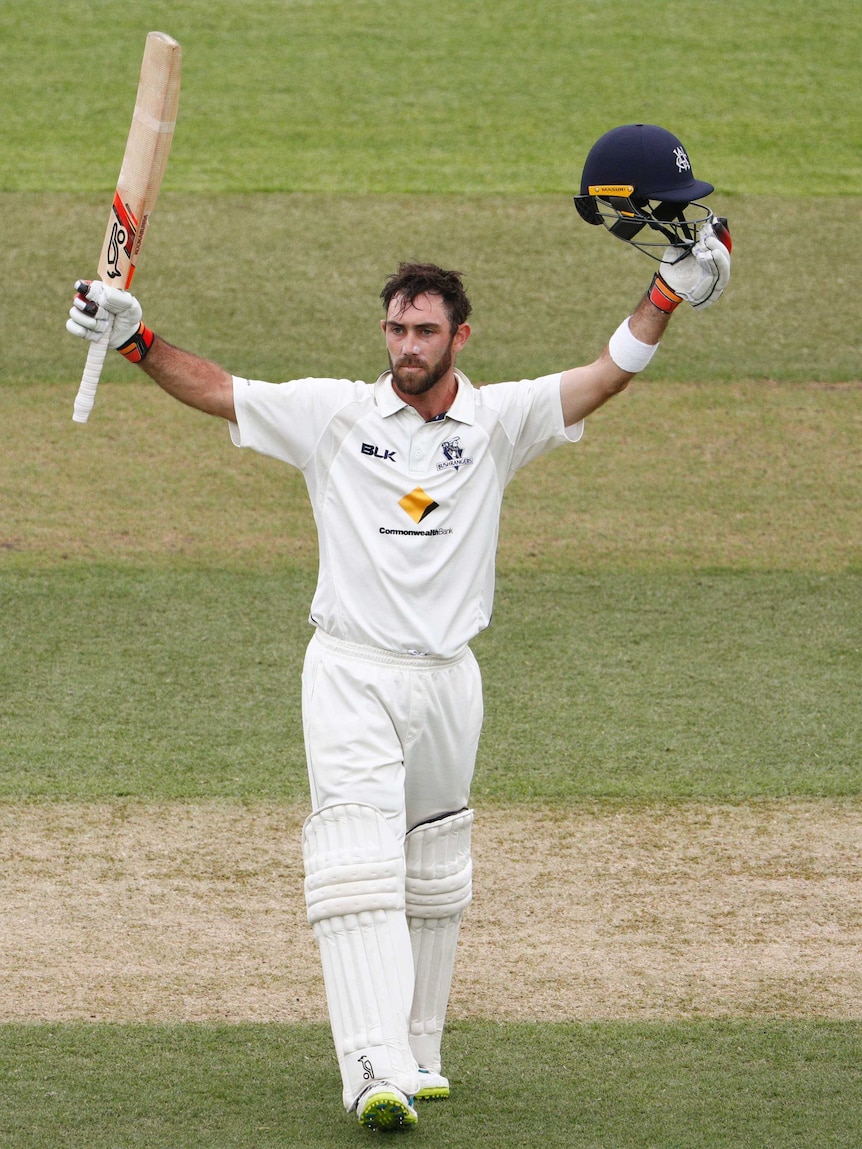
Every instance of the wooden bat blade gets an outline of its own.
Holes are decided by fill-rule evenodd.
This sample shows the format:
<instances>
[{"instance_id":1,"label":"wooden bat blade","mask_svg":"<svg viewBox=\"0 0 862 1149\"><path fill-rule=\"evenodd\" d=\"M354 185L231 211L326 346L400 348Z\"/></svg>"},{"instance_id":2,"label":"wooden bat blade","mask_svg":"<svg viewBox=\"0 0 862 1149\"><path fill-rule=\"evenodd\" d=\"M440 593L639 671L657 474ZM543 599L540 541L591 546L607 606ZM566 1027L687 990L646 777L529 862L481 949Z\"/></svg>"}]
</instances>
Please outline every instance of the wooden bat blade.
<instances>
[{"instance_id":1,"label":"wooden bat blade","mask_svg":"<svg viewBox=\"0 0 862 1149\"><path fill-rule=\"evenodd\" d=\"M182 48L176 40L163 32L150 32L146 40L133 116L98 264L99 279L126 291L130 286L165 171L174 133L179 100ZM96 389L104 360L109 332L100 341L90 345L86 365L74 407L73 420L85 424L94 404Z\"/></svg>"},{"instance_id":2,"label":"wooden bat blade","mask_svg":"<svg viewBox=\"0 0 862 1149\"><path fill-rule=\"evenodd\" d=\"M177 41L162 32L151 32L147 37L133 117L98 265L99 278L124 290L130 286L151 213L155 205L169 156L178 110L182 49Z\"/></svg>"}]
</instances>

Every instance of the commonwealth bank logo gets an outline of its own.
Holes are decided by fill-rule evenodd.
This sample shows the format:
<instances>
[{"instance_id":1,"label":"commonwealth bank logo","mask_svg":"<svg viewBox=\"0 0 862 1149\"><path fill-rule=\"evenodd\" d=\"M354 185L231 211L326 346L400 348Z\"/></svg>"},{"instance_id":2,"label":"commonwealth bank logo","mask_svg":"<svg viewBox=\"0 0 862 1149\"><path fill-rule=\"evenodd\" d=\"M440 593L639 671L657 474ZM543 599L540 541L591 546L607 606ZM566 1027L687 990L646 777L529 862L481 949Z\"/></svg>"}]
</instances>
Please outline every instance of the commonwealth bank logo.
<instances>
[{"instance_id":1,"label":"commonwealth bank logo","mask_svg":"<svg viewBox=\"0 0 862 1149\"><path fill-rule=\"evenodd\" d=\"M416 524L420 523L432 512L440 506L420 487L417 487L398 501L400 506Z\"/></svg>"}]
</instances>

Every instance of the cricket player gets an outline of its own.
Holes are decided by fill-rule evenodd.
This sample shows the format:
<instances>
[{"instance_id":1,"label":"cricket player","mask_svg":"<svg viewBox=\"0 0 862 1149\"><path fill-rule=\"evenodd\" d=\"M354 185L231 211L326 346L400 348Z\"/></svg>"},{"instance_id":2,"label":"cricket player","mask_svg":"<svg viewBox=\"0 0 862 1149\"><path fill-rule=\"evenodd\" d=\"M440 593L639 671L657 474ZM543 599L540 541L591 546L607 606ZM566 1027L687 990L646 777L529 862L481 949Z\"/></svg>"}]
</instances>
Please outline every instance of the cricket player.
<instances>
[{"instance_id":1,"label":"cricket player","mask_svg":"<svg viewBox=\"0 0 862 1149\"><path fill-rule=\"evenodd\" d=\"M440 1055L461 917L471 898L471 783L483 715L481 680L469 641L490 622L500 507L505 487L519 469L550 449L580 440L586 420L652 360L676 302L702 307L718 299L730 276L730 253L707 222L695 243L668 251L649 289L593 362L538 378L474 387L455 363L470 338L470 305L459 273L430 264L403 263L382 288L382 326L389 366L373 383L314 377L275 384L233 376L221 366L167 343L143 324L139 300L100 282L78 281L67 329L83 339L97 339L113 315L112 344L176 399L227 422L232 442L300 468L307 485L319 536L319 575L309 617L314 629L304 661L301 703L312 807L302 833L308 917L318 942L345 1109L371 1130L409 1129L418 1122L416 1102L450 1095Z\"/></svg>"}]
</instances>

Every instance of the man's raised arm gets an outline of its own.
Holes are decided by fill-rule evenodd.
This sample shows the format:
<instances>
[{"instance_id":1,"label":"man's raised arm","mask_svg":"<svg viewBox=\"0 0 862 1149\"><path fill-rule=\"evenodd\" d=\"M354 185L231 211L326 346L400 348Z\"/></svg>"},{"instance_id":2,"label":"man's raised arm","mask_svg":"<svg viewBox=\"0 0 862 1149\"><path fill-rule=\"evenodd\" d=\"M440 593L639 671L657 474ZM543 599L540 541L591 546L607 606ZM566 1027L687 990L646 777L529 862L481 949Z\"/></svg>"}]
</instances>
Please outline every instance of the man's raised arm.
<instances>
[{"instance_id":1,"label":"man's raised arm","mask_svg":"<svg viewBox=\"0 0 862 1149\"><path fill-rule=\"evenodd\" d=\"M109 345L139 367L169 394L185 404L212 415L235 421L232 375L218 364L173 346L155 334L143 324L141 306L134 296L97 281L77 281L77 290L66 326L71 334L90 341L97 339L107 328L106 318L109 313L115 316Z\"/></svg>"},{"instance_id":2,"label":"man's raised arm","mask_svg":"<svg viewBox=\"0 0 862 1149\"><path fill-rule=\"evenodd\" d=\"M650 286L633 313L615 331L599 358L590 364L564 371L561 378L561 399L565 425L571 426L587 416L626 387L633 375L644 369L651 361L676 306L684 301L699 310L712 304L722 295L730 276L730 252L729 237L722 239L710 222L701 229L701 237L689 250L668 247Z\"/></svg>"},{"instance_id":3,"label":"man's raised arm","mask_svg":"<svg viewBox=\"0 0 862 1149\"><path fill-rule=\"evenodd\" d=\"M625 388L633 376L648 364L656 350L669 321L670 315L656 308L645 295L634 312L615 332L597 360L590 364L567 370L562 373L560 391L565 426L572 426L589 415Z\"/></svg>"}]
</instances>

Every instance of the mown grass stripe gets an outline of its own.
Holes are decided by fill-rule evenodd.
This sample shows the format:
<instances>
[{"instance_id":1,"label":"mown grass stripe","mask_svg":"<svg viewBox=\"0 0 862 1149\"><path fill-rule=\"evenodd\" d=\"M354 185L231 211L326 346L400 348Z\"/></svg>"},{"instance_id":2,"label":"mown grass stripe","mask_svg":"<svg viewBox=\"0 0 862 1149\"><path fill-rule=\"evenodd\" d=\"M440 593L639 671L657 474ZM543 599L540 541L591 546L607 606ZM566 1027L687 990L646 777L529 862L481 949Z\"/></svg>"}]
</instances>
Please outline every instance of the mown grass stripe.
<instances>
[{"instance_id":1,"label":"mown grass stripe","mask_svg":"<svg viewBox=\"0 0 862 1149\"><path fill-rule=\"evenodd\" d=\"M466 1142L492 1149L545 1145L558 1149L733 1149L755 1145L764 1149L857 1149L862 1129L862 1081L859 1070L860 1024L816 1021L711 1022L568 1025L457 1023L444 1047L453 1088L451 1101L423 1107L413 1141L461 1149ZM328 1149L367 1142L367 1135L341 1110L339 1085L327 1026L146 1026L75 1025L69 1026L0 1026L0 1078L3 1082L0 1137L18 1149L216 1149L253 1145L257 1149Z\"/></svg>"}]
</instances>

